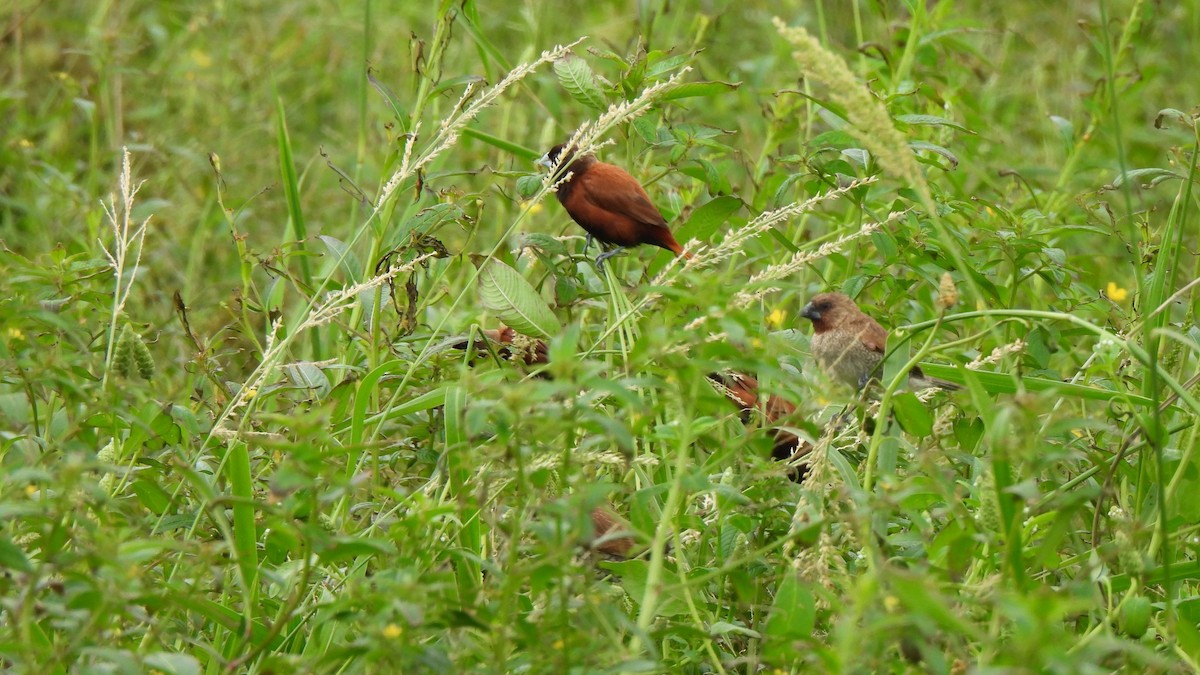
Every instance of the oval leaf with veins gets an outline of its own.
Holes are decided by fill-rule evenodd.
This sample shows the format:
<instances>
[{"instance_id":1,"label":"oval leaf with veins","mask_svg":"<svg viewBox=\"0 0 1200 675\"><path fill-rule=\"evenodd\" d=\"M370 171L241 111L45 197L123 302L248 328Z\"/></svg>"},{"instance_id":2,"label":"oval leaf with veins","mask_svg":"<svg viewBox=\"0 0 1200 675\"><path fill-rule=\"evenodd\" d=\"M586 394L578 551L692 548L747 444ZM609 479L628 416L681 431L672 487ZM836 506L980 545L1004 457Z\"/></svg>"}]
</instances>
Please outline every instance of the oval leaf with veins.
<instances>
[{"instance_id":1,"label":"oval leaf with veins","mask_svg":"<svg viewBox=\"0 0 1200 675\"><path fill-rule=\"evenodd\" d=\"M519 333L540 338L550 338L560 330L560 325L555 315L534 287L515 270L507 265L494 259L488 259L481 263L478 281L481 302L490 311L496 314L499 319Z\"/></svg>"}]
</instances>

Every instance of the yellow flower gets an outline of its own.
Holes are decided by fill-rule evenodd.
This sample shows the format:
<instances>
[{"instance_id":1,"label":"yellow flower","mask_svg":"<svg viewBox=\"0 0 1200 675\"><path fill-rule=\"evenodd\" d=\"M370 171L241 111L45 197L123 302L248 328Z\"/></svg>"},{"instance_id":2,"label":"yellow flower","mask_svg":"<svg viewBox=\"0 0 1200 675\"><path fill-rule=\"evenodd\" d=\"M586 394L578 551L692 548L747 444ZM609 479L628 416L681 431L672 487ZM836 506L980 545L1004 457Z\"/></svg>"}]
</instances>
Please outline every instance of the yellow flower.
<instances>
[{"instance_id":1,"label":"yellow flower","mask_svg":"<svg viewBox=\"0 0 1200 675\"><path fill-rule=\"evenodd\" d=\"M213 61L212 57L205 51L198 49L193 49L190 53L191 58L196 65L201 68L208 68L212 65Z\"/></svg>"},{"instance_id":2,"label":"yellow flower","mask_svg":"<svg viewBox=\"0 0 1200 675\"><path fill-rule=\"evenodd\" d=\"M13 327L9 327L7 330L7 334L9 338L16 340L22 339L24 336L23 332L19 328Z\"/></svg>"},{"instance_id":3,"label":"yellow flower","mask_svg":"<svg viewBox=\"0 0 1200 675\"><path fill-rule=\"evenodd\" d=\"M889 613L894 612L900 607L900 601L895 595L887 595L884 599L884 604L885 608Z\"/></svg>"},{"instance_id":4,"label":"yellow flower","mask_svg":"<svg viewBox=\"0 0 1200 675\"><path fill-rule=\"evenodd\" d=\"M528 209L530 215L535 215L539 213L543 210L543 206L541 202L538 202L530 205L528 201L521 201L519 207L523 210Z\"/></svg>"},{"instance_id":5,"label":"yellow flower","mask_svg":"<svg viewBox=\"0 0 1200 675\"><path fill-rule=\"evenodd\" d=\"M755 349L761 348L763 344L760 338L751 338L751 344Z\"/></svg>"},{"instance_id":6,"label":"yellow flower","mask_svg":"<svg viewBox=\"0 0 1200 675\"><path fill-rule=\"evenodd\" d=\"M1119 286L1119 285L1111 281L1107 285L1106 294L1110 299L1116 302L1121 302L1127 299L1129 294L1128 290Z\"/></svg>"},{"instance_id":7,"label":"yellow flower","mask_svg":"<svg viewBox=\"0 0 1200 675\"><path fill-rule=\"evenodd\" d=\"M767 318L768 323L776 327L782 326L787 317L787 311L782 309L778 308L773 311L770 314Z\"/></svg>"},{"instance_id":8,"label":"yellow flower","mask_svg":"<svg viewBox=\"0 0 1200 675\"><path fill-rule=\"evenodd\" d=\"M398 625L391 623L384 628L382 633L385 638L392 639L396 639L402 634L402 630Z\"/></svg>"}]
</instances>

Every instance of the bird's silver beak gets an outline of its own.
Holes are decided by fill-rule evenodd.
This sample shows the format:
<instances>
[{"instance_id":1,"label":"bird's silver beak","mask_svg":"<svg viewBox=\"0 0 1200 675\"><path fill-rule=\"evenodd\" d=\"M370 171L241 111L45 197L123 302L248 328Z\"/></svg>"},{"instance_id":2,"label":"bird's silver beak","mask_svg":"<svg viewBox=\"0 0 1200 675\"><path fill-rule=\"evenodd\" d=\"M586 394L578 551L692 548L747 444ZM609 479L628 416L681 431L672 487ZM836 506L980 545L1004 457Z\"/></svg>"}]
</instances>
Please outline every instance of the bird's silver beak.
<instances>
[{"instance_id":1,"label":"bird's silver beak","mask_svg":"<svg viewBox=\"0 0 1200 675\"><path fill-rule=\"evenodd\" d=\"M536 165L542 166L548 169L553 169L553 164L549 157L549 153L547 153L535 161Z\"/></svg>"},{"instance_id":2,"label":"bird's silver beak","mask_svg":"<svg viewBox=\"0 0 1200 675\"><path fill-rule=\"evenodd\" d=\"M820 320L821 314L812 303L807 303L801 312L801 316L814 321Z\"/></svg>"}]
</instances>

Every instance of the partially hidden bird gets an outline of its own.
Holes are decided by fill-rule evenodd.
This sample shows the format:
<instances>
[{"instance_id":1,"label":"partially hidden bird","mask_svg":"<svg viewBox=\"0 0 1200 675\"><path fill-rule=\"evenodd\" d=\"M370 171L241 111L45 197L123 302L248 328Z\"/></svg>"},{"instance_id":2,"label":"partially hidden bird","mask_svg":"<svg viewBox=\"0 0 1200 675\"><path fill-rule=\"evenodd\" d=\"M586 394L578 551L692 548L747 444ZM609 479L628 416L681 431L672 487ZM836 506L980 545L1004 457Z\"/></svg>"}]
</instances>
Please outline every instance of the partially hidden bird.
<instances>
[{"instance_id":1,"label":"partially hidden bird","mask_svg":"<svg viewBox=\"0 0 1200 675\"><path fill-rule=\"evenodd\" d=\"M761 412L766 422L773 427L771 431L773 442L772 457L778 461L791 463L809 454L813 448L810 444L778 425L795 415L797 405L777 394L771 394L763 401L759 392L759 381L750 375L734 371L708 374L708 379L717 384L724 395L740 410L743 423L749 424L755 411ZM789 470L789 478L796 482L803 482L809 468L803 464L793 464Z\"/></svg>"},{"instance_id":2,"label":"partially hidden bird","mask_svg":"<svg viewBox=\"0 0 1200 675\"><path fill-rule=\"evenodd\" d=\"M862 389L873 379L882 377L881 366L885 353L888 331L871 317L862 312L849 296L836 292L815 295L801 311L802 316L812 321L814 329L811 345L811 353L822 369L832 377L857 389ZM935 387L955 391L960 386L947 381L926 376L917 365L909 373L908 385L913 390Z\"/></svg>"},{"instance_id":3,"label":"partially hidden bird","mask_svg":"<svg viewBox=\"0 0 1200 675\"><path fill-rule=\"evenodd\" d=\"M636 539L629 535L631 529L625 522L609 509L602 507L596 507L590 513L590 517L593 527L592 538L588 544L589 548L610 560L621 560L630 558L637 545Z\"/></svg>"},{"instance_id":4,"label":"partially hidden bird","mask_svg":"<svg viewBox=\"0 0 1200 675\"><path fill-rule=\"evenodd\" d=\"M557 197L573 220L588 233L585 250L590 247L593 238L614 248L599 254L595 261L598 268L609 258L619 253L625 248L645 244L650 244L672 251L675 255L691 258L670 232L665 219L636 179L620 167L599 161L592 154L578 155L563 143L550 149L537 163L552 170L557 167L556 180L571 173L571 177L557 187Z\"/></svg>"},{"instance_id":5,"label":"partially hidden bird","mask_svg":"<svg viewBox=\"0 0 1200 675\"><path fill-rule=\"evenodd\" d=\"M498 351L499 356L507 360L517 358L529 366L539 365L548 363L548 346L544 341L518 334L512 327L501 324L498 329L481 329L480 333L493 344L501 345ZM487 345L477 340L474 347L477 352L487 351ZM458 349L466 349L468 344L465 340L454 345Z\"/></svg>"}]
</instances>

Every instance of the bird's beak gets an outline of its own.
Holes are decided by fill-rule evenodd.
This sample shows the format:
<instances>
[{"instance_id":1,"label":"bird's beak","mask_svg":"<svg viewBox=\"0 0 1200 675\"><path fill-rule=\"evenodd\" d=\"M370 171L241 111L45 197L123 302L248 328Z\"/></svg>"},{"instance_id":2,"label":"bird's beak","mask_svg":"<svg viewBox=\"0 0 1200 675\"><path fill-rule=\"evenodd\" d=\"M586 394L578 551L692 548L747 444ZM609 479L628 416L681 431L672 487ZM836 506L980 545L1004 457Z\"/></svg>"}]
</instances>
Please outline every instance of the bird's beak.
<instances>
[{"instance_id":1,"label":"bird's beak","mask_svg":"<svg viewBox=\"0 0 1200 675\"><path fill-rule=\"evenodd\" d=\"M815 322L821 319L821 314L812 303L807 303L801 312L801 316Z\"/></svg>"},{"instance_id":2,"label":"bird's beak","mask_svg":"<svg viewBox=\"0 0 1200 675\"><path fill-rule=\"evenodd\" d=\"M553 164L549 157L549 153L547 153L535 161L536 165L542 166L548 169L553 169Z\"/></svg>"}]
</instances>

